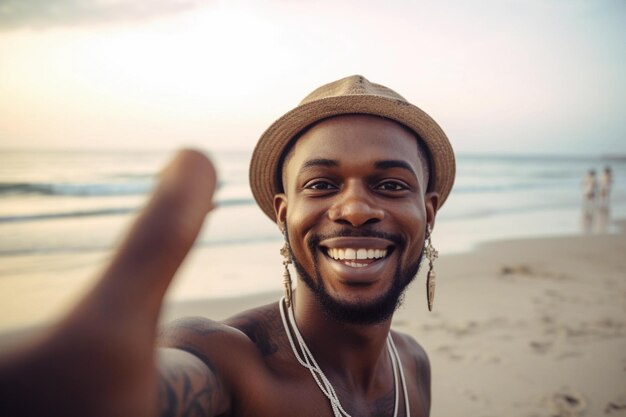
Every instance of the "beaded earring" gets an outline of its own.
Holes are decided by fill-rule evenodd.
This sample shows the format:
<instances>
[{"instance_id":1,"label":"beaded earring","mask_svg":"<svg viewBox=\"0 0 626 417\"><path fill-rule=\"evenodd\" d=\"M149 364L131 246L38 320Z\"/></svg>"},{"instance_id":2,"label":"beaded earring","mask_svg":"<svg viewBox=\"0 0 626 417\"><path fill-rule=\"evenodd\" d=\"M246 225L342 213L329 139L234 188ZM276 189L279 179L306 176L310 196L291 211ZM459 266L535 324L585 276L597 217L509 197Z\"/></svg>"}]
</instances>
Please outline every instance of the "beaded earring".
<instances>
[{"instance_id":1,"label":"beaded earring","mask_svg":"<svg viewBox=\"0 0 626 417\"><path fill-rule=\"evenodd\" d=\"M428 223L427 229L425 255L429 261L429 270L427 274L426 288L428 308L429 311L432 311L433 304L435 293L436 279L436 275L433 264L435 259L438 258L438 251L433 247L432 242L432 226Z\"/></svg>"},{"instance_id":2,"label":"beaded earring","mask_svg":"<svg viewBox=\"0 0 626 417\"><path fill-rule=\"evenodd\" d=\"M292 299L292 283L291 276L289 270L288 265L292 263L292 260L290 252L289 245L287 237L286 230L283 230L283 233L285 240L284 246L281 248L280 252L283 258L283 264L284 268L283 277L283 282L285 294L285 303L287 308L291 307Z\"/></svg>"}]
</instances>

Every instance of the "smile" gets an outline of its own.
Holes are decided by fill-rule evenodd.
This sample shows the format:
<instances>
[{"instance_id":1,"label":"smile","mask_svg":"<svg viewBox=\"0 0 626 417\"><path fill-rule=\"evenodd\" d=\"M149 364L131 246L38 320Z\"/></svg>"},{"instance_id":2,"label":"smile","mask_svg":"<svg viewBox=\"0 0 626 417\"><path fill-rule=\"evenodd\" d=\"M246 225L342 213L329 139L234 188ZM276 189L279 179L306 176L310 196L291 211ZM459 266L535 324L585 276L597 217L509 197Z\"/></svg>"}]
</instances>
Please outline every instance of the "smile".
<instances>
[{"instance_id":1,"label":"smile","mask_svg":"<svg viewBox=\"0 0 626 417\"><path fill-rule=\"evenodd\" d=\"M382 238L369 236L339 236L320 240L318 248L323 255L323 260L320 264L321 271L338 284L335 285L344 285L353 288L360 287L377 288L389 281L385 278L394 275L396 262L390 262L396 248L395 244L390 240Z\"/></svg>"},{"instance_id":2,"label":"smile","mask_svg":"<svg viewBox=\"0 0 626 417\"><path fill-rule=\"evenodd\" d=\"M387 257L387 249L357 248L327 248L326 252L329 257L337 261L343 261L342 263L348 266L357 268L369 266L374 261Z\"/></svg>"}]
</instances>

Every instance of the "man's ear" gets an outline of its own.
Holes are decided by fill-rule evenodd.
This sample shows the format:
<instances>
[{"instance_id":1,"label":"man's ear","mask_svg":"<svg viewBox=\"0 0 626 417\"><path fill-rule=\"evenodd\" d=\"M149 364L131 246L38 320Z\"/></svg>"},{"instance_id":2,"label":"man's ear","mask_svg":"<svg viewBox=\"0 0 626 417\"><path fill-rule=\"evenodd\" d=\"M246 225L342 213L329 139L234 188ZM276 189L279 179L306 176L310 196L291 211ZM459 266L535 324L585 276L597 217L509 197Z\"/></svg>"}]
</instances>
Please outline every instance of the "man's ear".
<instances>
[{"instance_id":1,"label":"man's ear","mask_svg":"<svg viewBox=\"0 0 626 417\"><path fill-rule=\"evenodd\" d=\"M427 192L424 197L426 212L426 220L429 225L434 229L434 225L439 203L439 194L436 192Z\"/></svg>"},{"instance_id":2,"label":"man's ear","mask_svg":"<svg viewBox=\"0 0 626 417\"><path fill-rule=\"evenodd\" d=\"M285 229L287 210L287 197L285 193L281 193L274 196L274 206L276 217L276 221L281 231L284 231Z\"/></svg>"}]
</instances>

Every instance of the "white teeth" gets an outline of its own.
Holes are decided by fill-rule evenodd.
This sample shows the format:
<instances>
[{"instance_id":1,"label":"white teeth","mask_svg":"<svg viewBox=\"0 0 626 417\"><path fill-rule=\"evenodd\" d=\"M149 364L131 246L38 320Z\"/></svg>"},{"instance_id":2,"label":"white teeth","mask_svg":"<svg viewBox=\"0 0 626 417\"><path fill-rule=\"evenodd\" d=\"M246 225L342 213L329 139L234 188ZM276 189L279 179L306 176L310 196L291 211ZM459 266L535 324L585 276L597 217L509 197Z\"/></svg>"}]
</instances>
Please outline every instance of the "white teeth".
<instances>
[{"instance_id":1,"label":"white teeth","mask_svg":"<svg viewBox=\"0 0 626 417\"><path fill-rule=\"evenodd\" d=\"M359 249L351 248L328 248L327 252L330 257L336 260L378 259L383 258L387 255L387 249L373 249L357 248ZM361 266L365 266L365 264L361 264L354 262L350 262Z\"/></svg>"}]
</instances>

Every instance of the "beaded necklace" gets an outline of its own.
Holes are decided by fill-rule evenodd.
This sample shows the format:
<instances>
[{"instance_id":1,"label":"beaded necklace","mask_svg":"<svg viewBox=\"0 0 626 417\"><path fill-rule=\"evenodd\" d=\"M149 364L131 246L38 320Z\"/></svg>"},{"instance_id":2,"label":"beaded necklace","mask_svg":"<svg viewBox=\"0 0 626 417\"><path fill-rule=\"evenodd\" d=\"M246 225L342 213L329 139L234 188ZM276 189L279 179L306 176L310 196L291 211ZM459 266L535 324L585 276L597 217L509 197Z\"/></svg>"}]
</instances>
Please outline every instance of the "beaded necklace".
<instances>
[{"instance_id":1,"label":"beaded necklace","mask_svg":"<svg viewBox=\"0 0 626 417\"><path fill-rule=\"evenodd\" d=\"M285 307L284 297L282 297L279 304L282 321L294 355L300 364L309 370L316 383L322 392L329 399L334 417L351 417L343 408L337 395L332 385L315 360L298 329L293 310L293 302L290 308ZM397 417L398 411L399 390L398 389L398 375L399 375L404 397L406 416L410 417L409 403L405 378L400 358L393 340L390 333L387 335L387 349L392 365L394 384L395 399L393 416ZM299 345L300 351L297 350L291 333L290 326ZM287 308L287 315L284 313Z\"/></svg>"}]
</instances>

